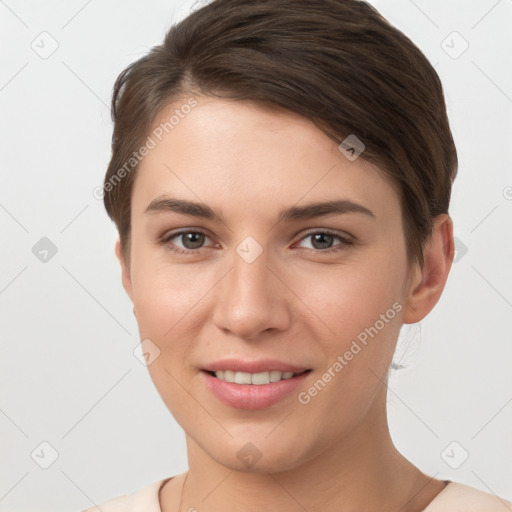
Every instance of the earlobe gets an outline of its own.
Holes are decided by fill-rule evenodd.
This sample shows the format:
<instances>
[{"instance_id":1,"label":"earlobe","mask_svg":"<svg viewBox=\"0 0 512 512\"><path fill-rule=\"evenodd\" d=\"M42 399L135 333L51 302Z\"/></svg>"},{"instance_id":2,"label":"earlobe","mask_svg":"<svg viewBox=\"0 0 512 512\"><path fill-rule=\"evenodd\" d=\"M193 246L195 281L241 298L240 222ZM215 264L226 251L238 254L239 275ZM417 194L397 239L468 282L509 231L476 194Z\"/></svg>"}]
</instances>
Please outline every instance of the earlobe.
<instances>
[{"instance_id":1,"label":"earlobe","mask_svg":"<svg viewBox=\"0 0 512 512\"><path fill-rule=\"evenodd\" d=\"M122 281L123 287L133 303L132 285L129 266L127 264L124 257L122 250L121 244L118 238L115 244L115 253L118 260L121 266L122 276Z\"/></svg>"},{"instance_id":2,"label":"earlobe","mask_svg":"<svg viewBox=\"0 0 512 512\"><path fill-rule=\"evenodd\" d=\"M415 323L423 319L433 308L439 299L446 283L455 252L453 236L453 223L448 214L440 214L434 221L434 229L432 235L425 245L423 253L424 257L424 266L418 270L411 283L404 309L403 322L407 324Z\"/></svg>"}]
</instances>

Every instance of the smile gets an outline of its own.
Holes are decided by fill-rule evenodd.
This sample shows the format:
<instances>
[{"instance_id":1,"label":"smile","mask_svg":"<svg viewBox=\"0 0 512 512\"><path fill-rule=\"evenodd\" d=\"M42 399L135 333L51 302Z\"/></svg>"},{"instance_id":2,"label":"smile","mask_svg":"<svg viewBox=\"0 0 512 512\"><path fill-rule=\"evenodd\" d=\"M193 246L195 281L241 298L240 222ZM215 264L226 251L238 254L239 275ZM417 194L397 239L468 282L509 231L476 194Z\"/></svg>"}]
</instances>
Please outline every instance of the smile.
<instances>
[{"instance_id":1,"label":"smile","mask_svg":"<svg viewBox=\"0 0 512 512\"><path fill-rule=\"evenodd\" d=\"M210 372L216 377L221 380L232 383L241 384L263 385L292 378L305 372L298 373L275 371L267 371L256 373L251 373L239 371L225 370L218 370L220 371Z\"/></svg>"},{"instance_id":2,"label":"smile","mask_svg":"<svg viewBox=\"0 0 512 512\"><path fill-rule=\"evenodd\" d=\"M303 386L312 370L306 370L299 373L289 372L283 372L275 370L255 373L227 370L202 370L201 374L207 389L220 401L233 408L251 410L267 408L297 393L297 389Z\"/></svg>"}]
</instances>

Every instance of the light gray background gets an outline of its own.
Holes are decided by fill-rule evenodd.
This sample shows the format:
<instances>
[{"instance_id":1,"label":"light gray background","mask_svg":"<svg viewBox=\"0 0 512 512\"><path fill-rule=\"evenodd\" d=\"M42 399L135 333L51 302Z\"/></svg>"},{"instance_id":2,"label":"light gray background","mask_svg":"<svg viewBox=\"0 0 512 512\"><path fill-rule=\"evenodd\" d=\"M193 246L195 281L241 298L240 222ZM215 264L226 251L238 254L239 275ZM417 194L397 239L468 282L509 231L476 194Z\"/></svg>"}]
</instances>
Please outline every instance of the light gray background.
<instances>
[{"instance_id":1,"label":"light gray background","mask_svg":"<svg viewBox=\"0 0 512 512\"><path fill-rule=\"evenodd\" d=\"M170 24L187 7L178 1L26 1L0 0L1 65L0 69L1 147L0 219L2 252L0 282L1 331L0 404L1 454L0 511L77 511L187 469L184 435L156 392L146 368L132 354L139 340L131 305L121 286L119 267L113 251L116 232L92 190L100 185L109 159L111 128L108 106L113 83L120 70L161 41ZM511 44L512 0L420 0L374 1L375 6L423 50L442 78L460 162L451 208L459 252L441 301L428 318L405 335L410 348L405 357L406 369L396 372L390 380L389 413L392 436L401 452L429 475L455 480L512 500L512 375L511 369L512 257L512 87ZM48 237L59 251L43 263L31 250L42 237ZM54 449L59 457L45 470L41 466L51 462Z\"/></svg>"}]
</instances>

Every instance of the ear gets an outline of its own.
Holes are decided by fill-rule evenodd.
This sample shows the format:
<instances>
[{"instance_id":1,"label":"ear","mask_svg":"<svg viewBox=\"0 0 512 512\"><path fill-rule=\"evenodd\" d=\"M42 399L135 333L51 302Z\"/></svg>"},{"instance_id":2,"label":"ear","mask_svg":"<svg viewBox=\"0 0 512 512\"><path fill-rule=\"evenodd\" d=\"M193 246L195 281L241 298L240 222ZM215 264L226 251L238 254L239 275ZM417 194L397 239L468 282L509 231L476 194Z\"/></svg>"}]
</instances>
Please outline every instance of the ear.
<instances>
[{"instance_id":1,"label":"ear","mask_svg":"<svg viewBox=\"0 0 512 512\"><path fill-rule=\"evenodd\" d=\"M453 223L448 214L442 214L434 219L434 229L432 235L425 245L423 253L424 259L424 264L422 268L417 266L411 281L404 307L403 322L407 324L419 322L430 312L438 301L444 288L451 267L455 252L453 236Z\"/></svg>"},{"instance_id":2,"label":"ear","mask_svg":"<svg viewBox=\"0 0 512 512\"><path fill-rule=\"evenodd\" d=\"M122 283L125 290L128 295L133 302L132 286L129 266L127 263L122 252L121 244L118 238L115 245L115 253L120 263L122 272Z\"/></svg>"}]
</instances>

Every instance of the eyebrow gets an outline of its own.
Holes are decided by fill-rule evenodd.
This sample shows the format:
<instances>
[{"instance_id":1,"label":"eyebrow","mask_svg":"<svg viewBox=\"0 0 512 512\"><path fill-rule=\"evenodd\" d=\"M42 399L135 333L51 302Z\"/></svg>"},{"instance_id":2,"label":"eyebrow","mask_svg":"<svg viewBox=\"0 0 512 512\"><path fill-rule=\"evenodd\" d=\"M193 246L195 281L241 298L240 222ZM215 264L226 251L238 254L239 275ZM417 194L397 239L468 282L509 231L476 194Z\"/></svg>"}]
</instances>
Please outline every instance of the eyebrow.
<instances>
[{"instance_id":1,"label":"eyebrow","mask_svg":"<svg viewBox=\"0 0 512 512\"><path fill-rule=\"evenodd\" d=\"M375 219L375 214L365 206L347 199L340 199L324 202L316 202L307 204L303 206L293 206L280 211L277 222L289 221L314 218L329 215L337 215L351 213L357 213L366 215ZM165 211L177 213L190 216L225 222L223 216L217 213L205 204L191 201L174 198L167 196L160 196L151 201L144 213L159 212Z\"/></svg>"}]
</instances>

